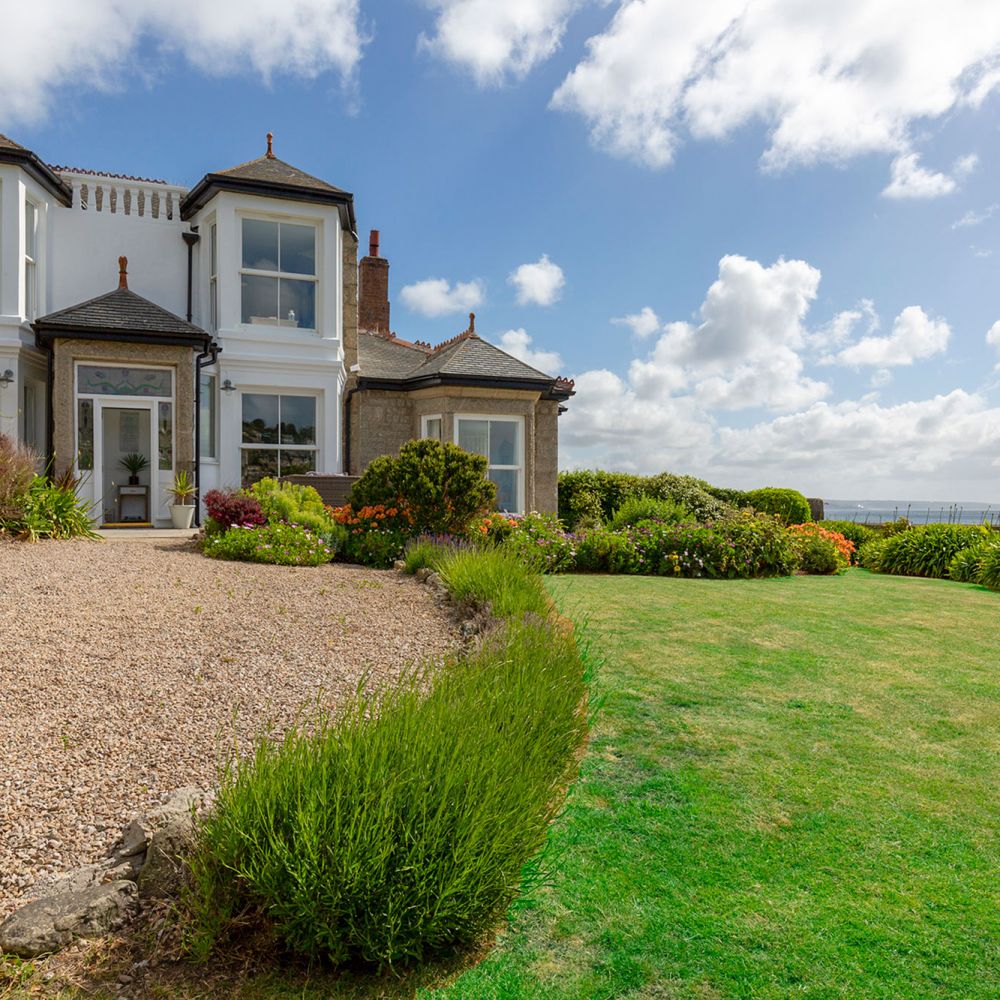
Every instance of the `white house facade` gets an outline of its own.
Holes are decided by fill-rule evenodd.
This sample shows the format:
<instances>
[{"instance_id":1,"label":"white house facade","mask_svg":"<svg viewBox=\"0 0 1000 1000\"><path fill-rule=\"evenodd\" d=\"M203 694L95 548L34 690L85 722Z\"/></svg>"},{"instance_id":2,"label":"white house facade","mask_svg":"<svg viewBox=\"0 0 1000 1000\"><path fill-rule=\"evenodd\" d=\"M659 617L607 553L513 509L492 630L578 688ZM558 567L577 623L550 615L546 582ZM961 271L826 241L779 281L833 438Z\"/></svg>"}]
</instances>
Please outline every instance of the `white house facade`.
<instances>
[{"instance_id":1,"label":"white house facade","mask_svg":"<svg viewBox=\"0 0 1000 1000\"><path fill-rule=\"evenodd\" d=\"M169 523L166 489L180 469L196 475L200 492L272 476L358 472L383 441L382 452L427 432L428 404L443 413L501 413L509 400L518 435L493 428L494 439L521 442L496 467L517 506L550 506L548 480L555 476L554 416L573 388L479 342L505 360L501 377L445 361L458 351L454 340L476 338L473 329L438 349L397 339L388 329L388 265L376 250L361 262L362 306L359 318L357 234L353 196L276 158L269 135L265 155L236 167L207 174L190 189L160 181L46 164L28 149L0 135L0 432L30 445L57 471L72 468L100 523ZM398 424L386 440L385 414L371 408L386 395L407 405L395 407ZM430 426L437 435L458 433L459 419L443 418ZM404 367L381 373L383 355L409 359ZM371 393L370 429L357 395ZM127 458L138 455L148 464L129 472ZM537 430L547 468L538 474ZM532 504L534 486L541 481L544 504ZM363 303L380 294L370 321ZM381 346L366 362L365 343Z\"/></svg>"}]
</instances>

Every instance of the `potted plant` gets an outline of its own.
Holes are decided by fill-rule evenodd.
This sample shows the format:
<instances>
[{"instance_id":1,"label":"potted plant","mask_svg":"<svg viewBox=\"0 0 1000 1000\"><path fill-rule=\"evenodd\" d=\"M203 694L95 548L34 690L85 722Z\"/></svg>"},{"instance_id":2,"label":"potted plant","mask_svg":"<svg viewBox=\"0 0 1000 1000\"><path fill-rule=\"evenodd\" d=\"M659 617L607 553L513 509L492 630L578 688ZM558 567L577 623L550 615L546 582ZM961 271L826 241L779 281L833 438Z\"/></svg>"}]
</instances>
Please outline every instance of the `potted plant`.
<instances>
[{"instance_id":1,"label":"potted plant","mask_svg":"<svg viewBox=\"0 0 1000 1000\"><path fill-rule=\"evenodd\" d=\"M192 478L187 471L181 470L176 473L173 483L166 491L174 500L170 507L172 521L175 529L191 529L195 507L193 503L197 490Z\"/></svg>"},{"instance_id":2,"label":"potted plant","mask_svg":"<svg viewBox=\"0 0 1000 1000\"><path fill-rule=\"evenodd\" d=\"M139 485L139 474L148 468L149 462L147 458L140 453L128 453L121 459L120 464L125 470L129 472L129 485Z\"/></svg>"}]
</instances>

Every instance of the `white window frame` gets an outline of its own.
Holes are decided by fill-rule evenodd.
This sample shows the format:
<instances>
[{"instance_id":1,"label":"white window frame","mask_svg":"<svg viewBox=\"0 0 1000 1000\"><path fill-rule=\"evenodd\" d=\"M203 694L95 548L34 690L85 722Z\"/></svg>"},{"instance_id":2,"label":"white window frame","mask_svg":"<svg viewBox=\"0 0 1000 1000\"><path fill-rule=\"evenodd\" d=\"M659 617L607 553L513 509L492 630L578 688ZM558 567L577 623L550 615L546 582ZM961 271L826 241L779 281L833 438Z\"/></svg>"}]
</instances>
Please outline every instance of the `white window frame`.
<instances>
[{"instance_id":1,"label":"white window frame","mask_svg":"<svg viewBox=\"0 0 1000 1000\"><path fill-rule=\"evenodd\" d=\"M524 440L525 436L524 417L515 415L464 413L456 413L454 417L453 438L455 444L459 445L461 420L516 423L517 427L517 450L519 461L519 465L488 465L488 470L514 470L518 472L517 505L518 510L506 512L514 514L525 514L526 465Z\"/></svg>"},{"instance_id":2,"label":"white window frame","mask_svg":"<svg viewBox=\"0 0 1000 1000\"><path fill-rule=\"evenodd\" d=\"M203 405L207 398L211 398L211 409L213 415L211 441L211 454L206 454L199 441L199 455L200 461L212 464L219 464L219 400L218 375L214 373L200 372L198 377L203 380L210 380L209 396L206 397L206 387L202 385L200 391L200 399ZM200 428L204 433L204 418L200 416Z\"/></svg>"},{"instance_id":3,"label":"white window frame","mask_svg":"<svg viewBox=\"0 0 1000 1000\"><path fill-rule=\"evenodd\" d=\"M316 220L291 217L276 217L264 215L239 213L238 217L239 241L238 245L239 259L240 295L239 310L240 323L243 328L252 329L262 325L266 328L268 324L252 324L243 321L243 298L242 280L244 276L259 276L279 279L278 302L278 316L274 324L269 325L273 328L290 329L309 334L318 333L320 329L321 301L321 288L319 279L321 227ZM302 226L307 226L314 231L314 275L243 267L243 226L246 221L255 221L272 223L278 225L278 253L280 262L280 228L282 224ZM314 298L314 321L316 325L312 327L290 326L287 320L281 318L280 279L303 281L312 281L316 287Z\"/></svg>"},{"instance_id":4,"label":"white window frame","mask_svg":"<svg viewBox=\"0 0 1000 1000\"><path fill-rule=\"evenodd\" d=\"M260 450L313 452L315 456L314 467L318 472L320 465L320 459L322 454L321 439L321 402L320 393L291 388L268 387L248 388L239 392L239 477L242 482L242 455L245 450ZM243 441L243 398L248 395L273 396L278 398L278 442L273 444L249 442ZM315 402L315 440L313 444L306 445L284 444L280 443L281 431L281 396L312 398ZM278 477L282 475L279 456Z\"/></svg>"},{"instance_id":5,"label":"white window frame","mask_svg":"<svg viewBox=\"0 0 1000 1000\"><path fill-rule=\"evenodd\" d=\"M38 264L38 228L39 206L30 199L26 198L24 204L25 226L24 251L24 314L29 323L37 318L38 290L37 286ZM29 226L29 213L32 222Z\"/></svg>"},{"instance_id":6,"label":"white window frame","mask_svg":"<svg viewBox=\"0 0 1000 1000\"><path fill-rule=\"evenodd\" d=\"M218 227L216 222L212 221L209 226L209 328L213 333L218 331L218 241L217 233Z\"/></svg>"},{"instance_id":7,"label":"white window frame","mask_svg":"<svg viewBox=\"0 0 1000 1000\"><path fill-rule=\"evenodd\" d=\"M421 416L421 439L430 438L428 426L431 421L436 420L440 421L440 436L434 440L444 441L444 437L443 414L427 414Z\"/></svg>"}]
</instances>

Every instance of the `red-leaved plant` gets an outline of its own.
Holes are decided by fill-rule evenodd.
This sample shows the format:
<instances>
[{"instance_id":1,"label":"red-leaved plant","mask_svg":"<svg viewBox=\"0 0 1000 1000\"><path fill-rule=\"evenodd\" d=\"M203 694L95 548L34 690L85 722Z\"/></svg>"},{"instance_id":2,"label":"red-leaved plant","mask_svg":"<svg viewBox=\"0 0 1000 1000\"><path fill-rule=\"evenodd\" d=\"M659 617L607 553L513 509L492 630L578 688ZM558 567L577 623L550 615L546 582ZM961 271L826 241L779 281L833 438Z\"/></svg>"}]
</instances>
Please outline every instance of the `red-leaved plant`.
<instances>
[{"instance_id":1,"label":"red-leaved plant","mask_svg":"<svg viewBox=\"0 0 1000 1000\"><path fill-rule=\"evenodd\" d=\"M266 518L257 499L241 491L213 489L204 494L204 502L208 515L225 530L233 526L248 527L257 527L266 523Z\"/></svg>"}]
</instances>

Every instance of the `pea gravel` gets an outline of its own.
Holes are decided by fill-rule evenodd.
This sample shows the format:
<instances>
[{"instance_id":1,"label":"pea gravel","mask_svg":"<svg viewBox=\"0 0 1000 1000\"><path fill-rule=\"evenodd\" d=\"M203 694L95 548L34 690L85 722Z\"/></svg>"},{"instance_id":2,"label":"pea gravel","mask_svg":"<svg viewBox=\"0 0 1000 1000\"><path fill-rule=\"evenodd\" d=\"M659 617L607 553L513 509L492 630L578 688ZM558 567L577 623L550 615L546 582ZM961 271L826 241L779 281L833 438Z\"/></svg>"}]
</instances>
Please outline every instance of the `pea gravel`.
<instances>
[{"instance_id":1,"label":"pea gravel","mask_svg":"<svg viewBox=\"0 0 1000 1000\"><path fill-rule=\"evenodd\" d=\"M151 541L0 543L0 918L32 895L32 887L59 872L99 859L115 840L124 824L181 786L213 784L220 749L238 739L243 746L269 722L280 732L308 704L336 704L368 674L373 682L391 682L409 662L441 655L459 643L454 623L426 588L401 575L336 564L315 568L278 567L208 560L184 540Z\"/></svg>"}]
</instances>

